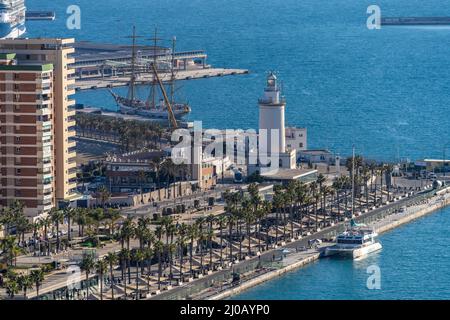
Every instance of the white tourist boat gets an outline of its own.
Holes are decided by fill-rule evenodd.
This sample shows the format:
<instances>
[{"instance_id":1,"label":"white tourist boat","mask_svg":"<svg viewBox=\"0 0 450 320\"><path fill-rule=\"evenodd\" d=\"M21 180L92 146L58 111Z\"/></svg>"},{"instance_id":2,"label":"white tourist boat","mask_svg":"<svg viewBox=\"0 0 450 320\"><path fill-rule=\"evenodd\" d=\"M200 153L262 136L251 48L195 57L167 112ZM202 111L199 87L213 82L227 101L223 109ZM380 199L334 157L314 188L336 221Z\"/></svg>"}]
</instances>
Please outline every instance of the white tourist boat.
<instances>
[{"instance_id":1,"label":"white tourist boat","mask_svg":"<svg viewBox=\"0 0 450 320\"><path fill-rule=\"evenodd\" d=\"M356 259L377 251L381 250L382 246L376 239L378 235L373 229L361 224L356 224L352 219L350 228L337 236L335 245L326 248L324 252L324 256L330 256L337 255Z\"/></svg>"}]
</instances>

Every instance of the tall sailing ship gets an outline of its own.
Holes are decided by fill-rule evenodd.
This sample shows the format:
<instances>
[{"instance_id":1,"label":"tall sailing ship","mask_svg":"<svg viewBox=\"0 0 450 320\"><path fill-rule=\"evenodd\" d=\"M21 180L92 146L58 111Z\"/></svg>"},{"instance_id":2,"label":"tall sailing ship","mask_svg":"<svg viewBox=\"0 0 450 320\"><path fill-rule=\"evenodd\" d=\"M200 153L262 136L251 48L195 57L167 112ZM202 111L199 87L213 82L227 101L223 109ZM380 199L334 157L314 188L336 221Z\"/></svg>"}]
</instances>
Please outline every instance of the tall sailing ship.
<instances>
[{"instance_id":1,"label":"tall sailing ship","mask_svg":"<svg viewBox=\"0 0 450 320\"><path fill-rule=\"evenodd\" d=\"M128 87L128 93L126 97L123 97L110 90L110 92L120 109L120 112L124 114L133 114L156 119L169 119L169 114L168 101L158 97L158 86L163 96L166 92L161 81L159 81L159 77L156 66L157 65L156 56L156 32L155 35L155 42L154 47L155 49L153 65L152 69L153 73L152 81L150 83L150 92L146 100L142 100L137 97L136 90L136 82L137 78L136 73L136 47L135 40L137 37L134 30L133 33L133 37L131 75L130 81ZM176 119L180 119L192 111L190 107L187 103L174 102L175 90L175 80L174 63L175 41L172 48L171 77L169 83L170 92L169 99L173 115Z\"/></svg>"},{"instance_id":2,"label":"tall sailing ship","mask_svg":"<svg viewBox=\"0 0 450 320\"><path fill-rule=\"evenodd\" d=\"M25 21L26 19L26 13L25 0L0 0L0 38L17 38L23 35L26 31Z\"/></svg>"}]
</instances>

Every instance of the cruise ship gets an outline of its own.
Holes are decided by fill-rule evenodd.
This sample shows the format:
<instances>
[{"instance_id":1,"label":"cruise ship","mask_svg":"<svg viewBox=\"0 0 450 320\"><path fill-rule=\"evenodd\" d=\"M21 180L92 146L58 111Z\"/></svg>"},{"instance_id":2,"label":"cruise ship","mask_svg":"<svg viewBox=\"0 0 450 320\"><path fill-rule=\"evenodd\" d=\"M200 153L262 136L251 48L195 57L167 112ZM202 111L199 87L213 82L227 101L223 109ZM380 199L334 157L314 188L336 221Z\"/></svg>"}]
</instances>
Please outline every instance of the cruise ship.
<instances>
[{"instance_id":1,"label":"cruise ship","mask_svg":"<svg viewBox=\"0 0 450 320\"><path fill-rule=\"evenodd\" d=\"M337 236L336 240L336 244L325 249L324 256L331 256L336 255L353 258L354 259L361 258L371 253L382 249L382 245L375 239L378 235L373 229L368 227L365 225L356 223L352 219L350 228Z\"/></svg>"},{"instance_id":2,"label":"cruise ship","mask_svg":"<svg viewBox=\"0 0 450 320\"><path fill-rule=\"evenodd\" d=\"M26 31L25 21L26 19L26 13L25 0L0 0L0 38L17 38L23 35Z\"/></svg>"}]
</instances>

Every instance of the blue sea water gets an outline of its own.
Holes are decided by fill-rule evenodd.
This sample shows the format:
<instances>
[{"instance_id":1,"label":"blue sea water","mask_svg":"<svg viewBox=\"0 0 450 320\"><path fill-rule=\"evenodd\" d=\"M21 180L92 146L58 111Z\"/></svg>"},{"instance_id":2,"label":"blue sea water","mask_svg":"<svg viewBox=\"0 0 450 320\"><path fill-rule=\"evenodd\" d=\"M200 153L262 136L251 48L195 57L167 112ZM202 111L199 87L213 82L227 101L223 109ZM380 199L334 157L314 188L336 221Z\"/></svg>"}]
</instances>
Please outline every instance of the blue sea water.
<instances>
[{"instance_id":1,"label":"blue sea water","mask_svg":"<svg viewBox=\"0 0 450 320\"><path fill-rule=\"evenodd\" d=\"M258 116L257 99L263 93L266 71L276 70L282 80L287 102L287 121L290 125L308 127L310 148L327 148L342 154L349 154L352 144L367 157L390 160L400 157L415 159L427 157L441 157L444 145L449 141L450 118L448 109L450 93L450 28L384 27L380 30L367 30L367 6L378 3L384 16L450 16L450 2L443 0L271 0L267 1L247 0L126 0L26 0L30 10L55 10L58 18L52 22L27 22L29 37L70 37L101 42L126 43L132 24L136 25L138 33L150 38L156 24L165 39L177 35L179 50L205 49L209 54L208 63L218 67L250 69L250 75L183 82L182 95L194 108L188 120L202 120L206 128L256 128ZM326 259L243 293L237 299L345 299L450 298L450 254L447 248L450 225L450 209L445 209L433 215L410 224L382 236L383 251L359 262ZM105 90L77 93L77 102L114 109L116 105ZM66 8L73 3L81 8L81 30L66 29ZM367 266L373 264L381 267L381 290L367 290Z\"/></svg>"},{"instance_id":2,"label":"blue sea water","mask_svg":"<svg viewBox=\"0 0 450 320\"><path fill-rule=\"evenodd\" d=\"M450 229L450 208L445 208L428 217L417 220L385 234L380 237L383 248L381 252L370 255L366 258L358 261L330 258L322 259L312 264L244 292L232 299L264 299L271 300L275 299L291 300L326 299L338 300L347 299L353 300L380 299L450 299L450 253L448 249L448 236ZM373 274L366 271L371 266L379 267L380 281L380 289L368 289L367 280Z\"/></svg>"},{"instance_id":3,"label":"blue sea water","mask_svg":"<svg viewBox=\"0 0 450 320\"><path fill-rule=\"evenodd\" d=\"M440 157L446 142L450 141L448 130L450 123L448 112L450 77L449 71L450 28L385 27L380 30L366 29L367 7L374 3L380 6L383 16L445 16L450 14L450 4L444 0L376 0L272 0L268 1L212 0L126 0L66 0L27 0L28 9L50 9L56 11L57 19L53 22L28 22L28 36L72 36L81 40L118 43L126 43L132 24L136 25L139 34L150 37L156 24L165 39L177 35L179 50L204 49L209 53L208 63L218 67L243 68L251 70L250 75L183 82L181 97L188 100L194 109L188 120L202 120L205 128L256 128L258 116L257 99L263 92L266 71L276 70L282 80L287 101L287 124L309 128L309 148L328 148L338 153L348 155L354 143L358 152L372 158L383 159ZM115 109L115 104L105 90L77 93L76 100L81 103ZM74 4L81 8L81 30L70 30L66 28L67 7Z\"/></svg>"}]
</instances>

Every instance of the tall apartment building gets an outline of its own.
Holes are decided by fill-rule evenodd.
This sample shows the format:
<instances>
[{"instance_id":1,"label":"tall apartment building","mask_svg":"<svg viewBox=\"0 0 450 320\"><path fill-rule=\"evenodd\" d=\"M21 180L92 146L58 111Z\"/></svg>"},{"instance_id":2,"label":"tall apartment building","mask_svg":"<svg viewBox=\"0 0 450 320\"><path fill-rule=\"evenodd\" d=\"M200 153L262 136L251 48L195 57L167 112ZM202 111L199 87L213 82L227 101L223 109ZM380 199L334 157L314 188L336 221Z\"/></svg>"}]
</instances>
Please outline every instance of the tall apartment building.
<instances>
[{"instance_id":1,"label":"tall apartment building","mask_svg":"<svg viewBox=\"0 0 450 320\"><path fill-rule=\"evenodd\" d=\"M5 39L0 41L0 207L9 205L14 200L22 201L26 208L26 214L32 217L48 212L51 208L73 200L78 196L76 192L75 125L73 106L76 102L69 97L74 94L74 70L69 66L75 61L70 55L74 52L72 39Z\"/></svg>"}]
</instances>

